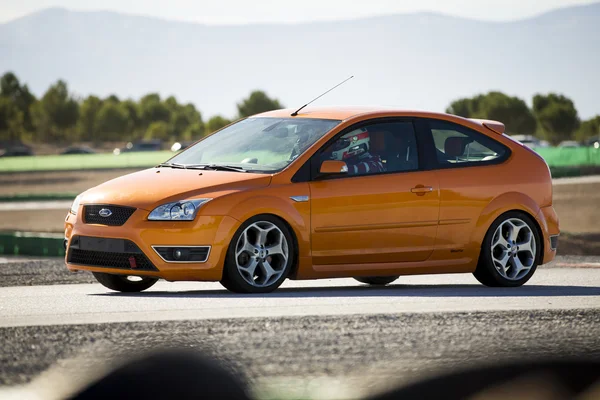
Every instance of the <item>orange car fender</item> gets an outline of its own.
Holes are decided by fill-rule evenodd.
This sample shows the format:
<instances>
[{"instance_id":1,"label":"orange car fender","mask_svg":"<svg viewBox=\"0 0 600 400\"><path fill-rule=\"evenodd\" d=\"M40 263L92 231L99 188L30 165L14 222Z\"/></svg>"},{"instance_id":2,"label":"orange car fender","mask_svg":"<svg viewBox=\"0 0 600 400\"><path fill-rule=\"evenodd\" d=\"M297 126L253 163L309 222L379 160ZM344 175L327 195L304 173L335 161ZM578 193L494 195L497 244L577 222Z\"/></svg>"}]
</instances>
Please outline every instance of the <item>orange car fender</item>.
<instances>
[{"instance_id":1,"label":"orange car fender","mask_svg":"<svg viewBox=\"0 0 600 400\"><path fill-rule=\"evenodd\" d=\"M230 239L243 223L249 219L257 215L266 214L274 215L280 218L288 224L297 242L298 258L305 258L310 256L310 232L309 228L310 220L310 207L309 203L295 203L290 200L275 196L261 195L246 198L235 204L227 211L227 215L239 221L230 231ZM222 250L226 253L227 249ZM224 260L225 254L222 255Z\"/></svg>"},{"instance_id":2,"label":"orange car fender","mask_svg":"<svg viewBox=\"0 0 600 400\"><path fill-rule=\"evenodd\" d=\"M509 211L518 210L528 213L533 220L537 222L537 218L540 208L534 200L525 194L516 192L507 192L496 197L484 208L477 221L471 237L471 242L473 246L480 247L489 228L494 221L501 215Z\"/></svg>"}]
</instances>

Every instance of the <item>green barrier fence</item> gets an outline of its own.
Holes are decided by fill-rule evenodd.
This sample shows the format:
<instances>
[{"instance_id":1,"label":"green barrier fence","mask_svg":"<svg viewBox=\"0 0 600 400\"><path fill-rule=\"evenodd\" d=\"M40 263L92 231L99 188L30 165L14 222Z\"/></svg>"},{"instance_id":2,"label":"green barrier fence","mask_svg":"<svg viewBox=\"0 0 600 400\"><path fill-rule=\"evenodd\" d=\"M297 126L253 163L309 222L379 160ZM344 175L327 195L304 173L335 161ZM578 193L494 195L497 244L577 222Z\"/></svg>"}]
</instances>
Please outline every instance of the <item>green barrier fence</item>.
<instances>
[{"instance_id":1,"label":"green barrier fence","mask_svg":"<svg viewBox=\"0 0 600 400\"><path fill-rule=\"evenodd\" d=\"M64 244L64 239L61 234L45 233L13 232L0 233L0 254L5 255L12 255L56 257L60 257L65 255Z\"/></svg>"},{"instance_id":2,"label":"green barrier fence","mask_svg":"<svg viewBox=\"0 0 600 400\"><path fill-rule=\"evenodd\" d=\"M552 148L539 148L533 149L545 159L549 166L554 167L583 166L600 166L600 150L593 147L565 148Z\"/></svg>"}]
</instances>

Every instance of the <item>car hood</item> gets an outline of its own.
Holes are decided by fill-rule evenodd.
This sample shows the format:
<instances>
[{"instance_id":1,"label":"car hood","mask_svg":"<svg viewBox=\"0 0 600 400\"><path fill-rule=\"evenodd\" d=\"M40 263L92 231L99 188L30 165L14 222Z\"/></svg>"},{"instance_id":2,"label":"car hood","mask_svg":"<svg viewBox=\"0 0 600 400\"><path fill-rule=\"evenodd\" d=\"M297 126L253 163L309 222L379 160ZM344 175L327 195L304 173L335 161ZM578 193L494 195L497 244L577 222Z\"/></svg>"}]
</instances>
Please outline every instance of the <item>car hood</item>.
<instances>
[{"instance_id":1,"label":"car hood","mask_svg":"<svg viewBox=\"0 0 600 400\"><path fill-rule=\"evenodd\" d=\"M108 204L128 206L144 209L150 211L160 204L171 201L175 201L223 192L229 192L268 186L272 175L237 172L202 170L191 170L164 168L152 168L123 176L109 181L86 191L81 196L81 204Z\"/></svg>"}]
</instances>

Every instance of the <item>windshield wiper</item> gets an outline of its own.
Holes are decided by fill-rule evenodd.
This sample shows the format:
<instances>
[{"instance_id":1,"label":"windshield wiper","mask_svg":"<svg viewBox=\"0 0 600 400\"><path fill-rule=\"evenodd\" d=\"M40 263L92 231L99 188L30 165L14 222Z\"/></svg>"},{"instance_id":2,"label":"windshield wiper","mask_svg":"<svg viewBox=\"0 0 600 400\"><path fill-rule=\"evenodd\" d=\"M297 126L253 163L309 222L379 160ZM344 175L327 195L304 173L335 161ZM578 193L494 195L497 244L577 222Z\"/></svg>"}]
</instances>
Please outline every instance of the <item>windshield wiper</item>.
<instances>
[{"instance_id":1,"label":"windshield wiper","mask_svg":"<svg viewBox=\"0 0 600 400\"><path fill-rule=\"evenodd\" d=\"M226 171L241 172L248 172L248 170L247 170L242 167L227 165L211 164L193 164L184 166L188 169L194 169L217 170Z\"/></svg>"},{"instance_id":2,"label":"windshield wiper","mask_svg":"<svg viewBox=\"0 0 600 400\"><path fill-rule=\"evenodd\" d=\"M174 168L179 169L186 169L186 165L174 163L165 162L167 163L162 163L157 166L157 168L166 167Z\"/></svg>"}]
</instances>

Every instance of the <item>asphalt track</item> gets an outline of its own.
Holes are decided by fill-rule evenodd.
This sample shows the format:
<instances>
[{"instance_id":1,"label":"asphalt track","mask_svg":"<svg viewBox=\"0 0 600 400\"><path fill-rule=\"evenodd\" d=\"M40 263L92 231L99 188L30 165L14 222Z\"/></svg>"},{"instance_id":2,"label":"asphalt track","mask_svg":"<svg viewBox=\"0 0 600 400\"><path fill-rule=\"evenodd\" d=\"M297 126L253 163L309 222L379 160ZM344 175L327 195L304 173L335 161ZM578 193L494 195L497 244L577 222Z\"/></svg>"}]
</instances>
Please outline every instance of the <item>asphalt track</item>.
<instances>
[{"instance_id":1,"label":"asphalt track","mask_svg":"<svg viewBox=\"0 0 600 400\"><path fill-rule=\"evenodd\" d=\"M545 268L541 267L527 285L521 288L488 288L481 285L469 274L401 277L395 284L382 288L367 287L351 279L304 281L288 281L275 293L264 295L236 295L227 292L217 283L182 282L176 283L160 282L149 290L139 294L127 294L112 292L98 284L7 287L0 288L0 326L56 325L147 321L300 316L393 314L400 313L500 311L516 310L600 309L600 268Z\"/></svg>"}]
</instances>

